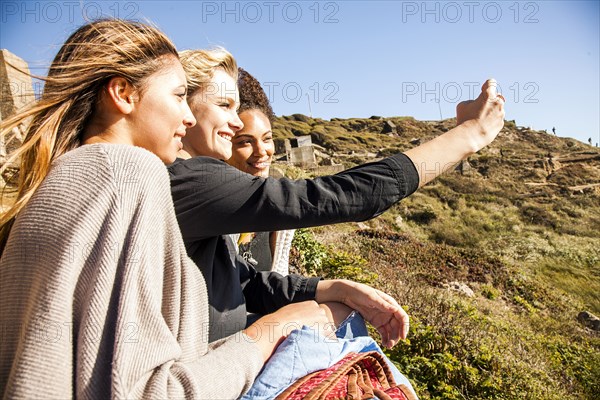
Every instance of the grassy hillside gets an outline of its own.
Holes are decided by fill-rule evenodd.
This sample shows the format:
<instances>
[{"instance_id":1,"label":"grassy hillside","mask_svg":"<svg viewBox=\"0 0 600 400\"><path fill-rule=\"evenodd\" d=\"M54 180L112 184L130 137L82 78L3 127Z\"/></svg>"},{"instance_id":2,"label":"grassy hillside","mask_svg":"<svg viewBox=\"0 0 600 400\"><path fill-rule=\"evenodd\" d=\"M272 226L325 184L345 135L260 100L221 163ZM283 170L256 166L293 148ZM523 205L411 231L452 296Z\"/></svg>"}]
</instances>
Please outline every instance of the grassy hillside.
<instances>
[{"instance_id":1,"label":"grassy hillside","mask_svg":"<svg viewBox=\"0 0 600 400\"><path fill-rule=\"evenodd\" d=\"M577 315L584 309L600 316L600 149L579 142L516 126L514 122L508 122L493 144L470 158L462 172L449 173L426 186L379 217L364 224L343 224L298 232L292 263L299 272L336 277L347 277L371 283L393 294L410 313L413 323L409 339L392 350L390 356L412 380L422 398L461 399L519 399L600 398L600 335L578 322ZM396 126L397 134L382 134L383 119L319 120L297 115L279 118L273 126L277 138L310 134L315 142L326 148L335 161L351 166L407 149L452 128L454 121L424 122L405 117L389 118ZM311 173L295 170L296 175Z\"/></svg>"}]
</instances>

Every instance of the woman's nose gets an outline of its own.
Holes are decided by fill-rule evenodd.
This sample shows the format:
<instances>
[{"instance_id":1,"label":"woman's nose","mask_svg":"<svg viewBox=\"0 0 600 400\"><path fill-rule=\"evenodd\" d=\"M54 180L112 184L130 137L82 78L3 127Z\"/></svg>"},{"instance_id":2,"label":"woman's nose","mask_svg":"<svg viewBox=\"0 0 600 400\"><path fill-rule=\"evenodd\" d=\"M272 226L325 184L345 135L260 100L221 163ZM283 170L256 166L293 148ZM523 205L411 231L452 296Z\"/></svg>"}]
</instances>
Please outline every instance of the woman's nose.
<instances>
[{"instance_id":1,"label":"woman's nose","mask_svg":"<svg viewBox=\"0 0 600 400\"><path fill-rule=\"evenodd\" d=\"M184 106L184 113L183 124L188 128L195 126L197 121L196 121L195 117L188 104L187 101L184 101L185 105Z\"/></svg>"},{"instance_id":2,"label":"woman's nose","mask_svg":"<svg viewBox=\"0 0 600 400\"><path fill-rule=\"evenodd\" d=\"M255 145L254 148L255 152L254 150L255 155L257 155L262 156L267 154L266 147L262 141L263 140L258 140Z\"/></svg>"},{"instance_id":3,"label":"woman's nose","mask_svg":"<svg viewBox=\"0 0 600 400\"><path fill-rule=\"evenodd\" d=\"M229 123L229 127L230 126L234 132L234 133L242 129L243 129L244 125L240 118L239 117L236 111L234 111L233 114L232 118Z\"/></svg>"}]
</instances>

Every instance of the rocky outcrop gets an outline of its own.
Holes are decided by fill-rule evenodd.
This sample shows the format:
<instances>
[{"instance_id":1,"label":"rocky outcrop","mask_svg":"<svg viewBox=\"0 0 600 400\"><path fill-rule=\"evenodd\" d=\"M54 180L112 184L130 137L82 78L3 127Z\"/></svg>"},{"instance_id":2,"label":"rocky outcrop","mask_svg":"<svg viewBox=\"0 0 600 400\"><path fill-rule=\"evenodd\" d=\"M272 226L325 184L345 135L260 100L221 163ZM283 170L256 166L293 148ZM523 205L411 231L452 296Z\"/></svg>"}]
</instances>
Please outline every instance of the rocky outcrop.
<instances>
[{"instance_id":1,"label":"rocky outcrop","mask_svg":"<svg viewBox=\"0 0 600 400\"><path fill-rule=\"evenodd\" d=\"M474 293L472 289L465 283L454 281L455 282L450 282L443 285L446 289L457 292L464 295L468 297L474 297Z\"/></svg>"},{"instance_id":2,"label":"rocky outcrop","mask_svg":"<svg viewBox=\"0 0 600 400\"><path fill-rule=\"evenodd\" d=\"M578 314L577 320L583 325L595 331L600 331L600 318L599 318L593 314L587 311L583 311Z\"/></svg>"},{"instance_id":3,"label":"rocky outcrop","mask_svg":"<svg viewBox=\"0 0 600 400\"><path fill-rule=\"evenodd\" d=\"M397 134L397 126L392 121L388 120L387 119L384 123L382 131L382 133L387 134L391 133L393 134Z\"/></svg>"}]
</instances>

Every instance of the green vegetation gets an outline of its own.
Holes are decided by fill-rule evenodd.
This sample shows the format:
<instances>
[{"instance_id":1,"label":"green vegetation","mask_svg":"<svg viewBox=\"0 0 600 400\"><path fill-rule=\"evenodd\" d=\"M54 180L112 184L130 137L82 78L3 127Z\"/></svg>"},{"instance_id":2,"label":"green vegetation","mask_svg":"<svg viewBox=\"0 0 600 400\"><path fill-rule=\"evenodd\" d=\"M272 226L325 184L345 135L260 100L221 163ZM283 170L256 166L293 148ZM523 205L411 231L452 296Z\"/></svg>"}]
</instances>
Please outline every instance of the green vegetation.
<instances>
[{"instance_id":1,"label":"green vegetation","mask_svg":"<svg viewBox=\"0 0 600 400\"><path fill-rule=\"evenodd\" d=\"M326 278L350 279L354 281L369 284L374 284L378 277L377 274L371 272L366 269L366 260L361 257L342 251L335 251L332 247L323 245L316 241L309 231L305 229L300 229L295 232L293 245L296 252L293 258L295 266L301 274L309 276L318 276Z\"/></svg>"},{"instance_id":2,"label":"green vegetation","mask_svg":"<svg viewBox=\"0 0 600 400\"><path fill-rule=\"evenodd\" d=\"M393 295L412 316L409 338L387 353L411 380L422 399L596 399L600 390L600 335L576 321L578 313L584 309L600 316L600 187L593 185L600 183L600 150L582 143L515 126L515 122L508 122L499 137L491 146L468 160L471 168L461 173L449 173L430 184L359 229L354 223L297 231L291 263L299 272L333 278L348 278L371 283ZM304 123L285 117L278 121L276 132L294 134L288 127L288 123L304 134L321 134L319 143L334 154L334 161L345 162L342 152L359 154L352 163L371 161L366 152L384 156L412 147L418 139L425 140L451 128L453 121L422 122L409 118L390 118L399 128L398 136L381 135L382 120L358 119L326 121L309 119ZM473 297L445 288L448 282L462 282L475 292Z\"/></svg>"}]
</instances>

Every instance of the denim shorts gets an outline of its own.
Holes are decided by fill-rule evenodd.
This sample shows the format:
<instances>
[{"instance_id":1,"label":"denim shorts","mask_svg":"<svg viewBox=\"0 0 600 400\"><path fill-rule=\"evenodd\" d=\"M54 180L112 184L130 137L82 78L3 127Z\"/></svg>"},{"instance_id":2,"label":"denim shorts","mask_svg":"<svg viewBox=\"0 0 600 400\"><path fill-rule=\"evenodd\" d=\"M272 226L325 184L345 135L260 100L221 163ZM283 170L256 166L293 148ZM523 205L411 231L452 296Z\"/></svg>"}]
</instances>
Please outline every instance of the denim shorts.
<instances>
[{"instance_id":1,"label":"denim shorts","mask_svg":"<svg viewBox=\"0 0 600 400\"><path fill-rule=\"evenodd\" d=\"M275 397L300 378L316 371L328 368L343 358L350 352L361 352L376 351L383 354L382 350L372 338L368 336L368 331L363 317L354 310L340 325L336 331L337 338L326 338L310 327L305 327L292 331L277 349L256 379L252 387L241 399L271 399ZM412 386L408 380L386 356L391 371L397 384L404 384L412 390Z\"/></svg>"}]
</instances>

